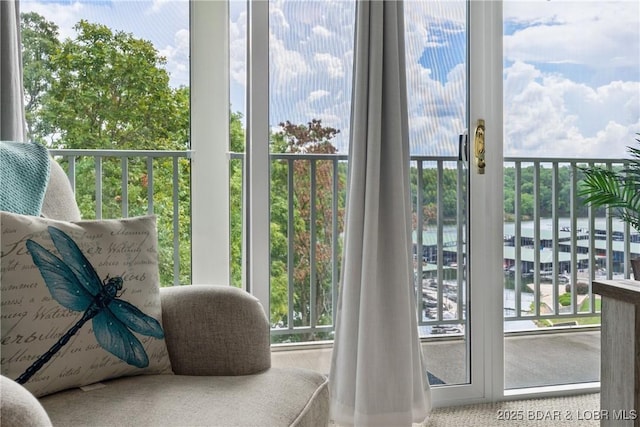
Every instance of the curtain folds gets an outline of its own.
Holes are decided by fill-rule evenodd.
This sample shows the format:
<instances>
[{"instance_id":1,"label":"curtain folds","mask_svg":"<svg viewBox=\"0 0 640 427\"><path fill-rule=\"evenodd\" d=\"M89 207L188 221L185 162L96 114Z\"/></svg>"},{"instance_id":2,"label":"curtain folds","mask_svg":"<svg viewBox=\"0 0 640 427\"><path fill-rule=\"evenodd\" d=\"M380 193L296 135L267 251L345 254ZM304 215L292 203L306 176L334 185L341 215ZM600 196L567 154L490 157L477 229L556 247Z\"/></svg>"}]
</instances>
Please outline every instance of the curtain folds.
<instances>
[{"instance_id":1,"label":"curtain folds","mask_svg":"<svg viewBox=\"0 0 640 427\"><path fill-rule=\"evenodd\" d=\"M361 0L356 5L356 34L351 122L349 184L345 226L342 273L334 347L330 374L332 418L339 425L373 426L399 426L424 421L430 409L431 399L418 334L411 246L411 218L409 172L409 149L404 54L403 6L401 1Z\"/></svg>"},{"instance_id":2,"label":"curtain folds","mask_svg":"<svg viewBox=\"0 0 640 427\"><path fill-rule=\"evenodd\" d=\"M22 77L22 69L20 34L19 0L0 0L0 125L0 140L18 141L22 142L26 140L26 127L24 111L24 103Z\"/></svg>"}]
</instances>

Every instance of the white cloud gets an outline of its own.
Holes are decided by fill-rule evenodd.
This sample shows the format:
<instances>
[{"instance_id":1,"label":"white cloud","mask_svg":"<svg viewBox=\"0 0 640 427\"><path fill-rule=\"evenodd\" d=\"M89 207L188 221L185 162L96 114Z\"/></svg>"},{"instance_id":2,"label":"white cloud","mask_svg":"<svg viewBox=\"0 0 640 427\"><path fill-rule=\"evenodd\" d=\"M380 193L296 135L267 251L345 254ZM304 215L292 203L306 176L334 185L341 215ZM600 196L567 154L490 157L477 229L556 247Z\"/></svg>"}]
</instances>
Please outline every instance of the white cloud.
<instances>
[{"instance_id":1,"label":"white cloud","mask_svg":"<svg viewBox=\"0 0 640 427\"><path fill-rule=\"evenodd\" d=\"M514 62L504 71L504 130L506 155L572 157L579 156L624 157L627 145L633 142L635 132L640 132L640 69L638 25L638 2L617 3L546 1L505 2L505 19L529 27L505 38L505 57ZM460 65L451 70L445 79L436 80L435 70L425 68L418 62L426 46L442 46L442 29L464 30L464 14L455 14L456 3L448 3L444 8L432 8L426 3L407 2L406 32L410 125L413 150L427 154L454 154L456 150L455 137L466 126L463 122L466 77L464 67ZM546 71L539 64L576 63L569 71L588 73L582 81L573 81L574 74Z\"/></svg>"},{"instance_id":2,"label":"white cloud","mask_svg":"<svg viewBox=\"0 0 640 427\"><path fill-rule=\"evenodd\" d=\"M60 27L60 39L73 38L77 35L73 28L82 18L93 23L101 23L116 31L131 33L136 37L151 41L154 45L168 60L167 69L172 75L171 83L175 86L188 83L188 71L189 66L188 57L188 37L183 37L189 26L189 3L185 0L123 1L118 0L110 2L77 1L61 3L37 0L21 0L20 5L21 12L35 11L43 16L48 20L54 22Z\"/></svg>"},{"instance_id":3,"label":"white cloud","mask_svg":"<svg viewBox=\"0 0 640 427\"><path fill-rule=\"evenodd\" d=\"M312 28L312 33L321 37L327 37L331 36L332 33L326 28L322 26L317 25Z\"/></svg>"},{"instance_id":4,"label":"white cloud","mask_svg":"<svg viewBox=\"0 0 640 427\"><path fill-rule=\"evenodd\" d=\"M281 35L290 29L287 19L285 15L282 10L276 7L270 7L269 12L269 20L270 30L278 32L278 35Z\"/></svg>"},{"instance_id":5,"label":"white cloud","mask_svg":"<svg viewBox=\"0 0 640 427\"><path fill-rule=\"evenodd\" d=\"M246 61L246 53L247 46L246 42L247 26L246 22L247 18L246 7L246 3L231 2L231 11L230 27L229 31L230 35L229 59L230 67L230 90L231 104L233 111L245 112Z\"/></svg>"},{"instance_id":6,"label":"white cloud","mask_svg":"<svg viewBox=\"0 0 640 427\"><path fill-rule=\"evenodd\" d=\"M592 88L557 75L546 75L530 65L518 62L505 70L505 82L504 129L506 156L571 157L598 157L605 158L626 157L626 147L634 142L634 133L640 131L640 82L625 82L615 81L596 88Z\"/></svg>"},{"instance_id":7,"label":"white cloud","mask_svg":"<svg viewBox=\"0 0 640 427\"><path fill-rule=\"evenodd\" d=\"M326 73L327 77L332 79L345 78L345 71L343 65L342 59L334 56L328 53L318 53L314 55L314 59Z\"/></svg>"},{"instance_id":8,"label":"white cloud","mask_svg":"<svg viewBox=\"0 0 640 427\"><path fill-rule=\"evenodd\" d=\"M60 39L62 40L75 37L75 33L73 27L82 17L86 15L88 10L86 5L77 1L70 4L66 4L47 2L42 3L34 1L28 1L22 0L20 3L20 13L31 12L35 12L43 16L49 21L54 22L59 28Z\"/></svg>"},{"instance_id":9,"label":"white cloud","mask_svg":"<svg viewBox=\"0 0 640 427\"><path fill-rule=\"evenodd\" d=\"M323 98L327 97L331 93L325 90L318 90L310 93L308 97L307 98L308 103L312 103Z\"/></svg>"},{"instance_id":10,"label":"white cloud","mask_svg":"<svg viewBox=\"0 0 640 427\"><path fill-rule=\"evenodd\" d=\"M626 147L634 142L634 134L640 131L640 40L638 29L639 3L630 1L614 2L531 1L527 2L507 1L504 6L504 18L512 26L513 34L504 38L505 57L513 62L505 71L504 92L505 96L504 119L505 153L511 156L583 157L626 158ZM556 64L572 64L559 69Z\"/></svg>"},{"instance_id":11,"label":"white cloud","mask_svg":"<svg viewBox=\"0 0 640 427\"><path fill-rule=\"evenodd\" d=\"M530 26L504 38L504 48L506 58L513 61L534 61L583 64L595 68L618 66L639 67L640 38L638 36L638 19L640 7L637 1L605 2L584 1L580 2L561 1L527 2L507 1L504 5L504 17L506 21Z\"/></svg>"},{"instance_id":12,"label":"white cloud","mask_svg":"<svg viewBox=\"0 0 640 427\"><path fill-rule=\"evenodd\" d=\"M164 56L167 59L166 68L170 74L172 82L175 86L189 86L189 52L190 34L188 29L181 29L174 35L174 44L168 45L164 48L159 50L160 55Z\"/></svg>"},{"instance_id":13,"label":"white cloud","mask_svg":"<svg viewBox=\"0 0 640 427\"><path fill-rule=\"evenodd\" d=\"M405 18L405 30L408 103L411 149L413 153L425 155L457 155L459 134L463 133L466 127L464 123L466 92L466 70L464 64L455 65L442 80L436 79L436 71L421 64L421 58L427 47L445 46L450 43L449 35L465 31L465 11L464 2L418 2L410 1L406 3Z\"/></svg>"},{"instance_id":14,"label":"white cloud","mask_svg":"<svg viewBox=\"0 0 640 427\"><path fill-rule=\"evenodd\" d=\"M505 151L507 155L625 157L625 147L633 142L635 132L640 132L640 38L638 31L639 4L635 1L525 1L507 0L504 5L504 15L510 34L504 38L505 57L509 61L504 73L504 121ZM345 153L348 137L353 40L353 2L336 0L306 2L274 0L270 2L270 68L272 122L287 120L303 123L318 117L327 125L341 129L340 150ZM456 154L457 135L465 128L466 73L464 64L453 65L445 76L440 70L424 68L419 62L426 46L441 46L446 35L466 30L464 0L439 2L407 0L405 19L410 120L412 144L415 151L427 154ZM188 12L185 1L122 2L104 3L78 2L62 3L21 0L21 11L34 10L59 24L62 37L74 36L72 27L81 17L129 32L153 41L167 59L167 68L174 82L188 82ZM230 39L230 65L232 108L242 111L246 81L246 2L231 2Z\"/></svg>"},{"instance_id":15,"label":"white cloud","mask_svg":"<svg viewBox=\"0 0 640 427\"><path fill-rule=\"evenodd\" d=\"M276 93L302 90L303 88L290 86L294 80L306 76L309 72L309 68L307 60L303 54L296 50L287 49L283 41L272 36L270 39L269 49L270 61L270 76L272 80L272 86Z\"/></svg>"},{"instance_id":16,"label":"white cloud","mask_svg":"<svg viewBox=\"0 0 640 427\"><path fill-rule=\"evenodd\" d=\"M152 0L152 4L149 11L152 13L157 13L161 12L164 8L172 3L179 2L187 2L190 0Z\"/></svg>"},{"instance_id":17,"label":"white cloud","mask_svg":"<svg viewBox=\"0 0 640 427\"><path fill-rule=\"evenodd\" d=\"M345 1L316 1L306 2L277 0L270 2L270 46L269 51L270 71L270 108L271 122L276 123L287 120L297 123L305 123L313 119L320 119L324 124L341 130L340 136L336 141L341 151L346 150L346 142L348 135L345 131L349 125L351 69L353 42L353 25L354 3ZM244 59L238 57L238 64L244 64ZM236 84L236 91L245 86ZM245 34L239 36L244 38Z\"/></svg>"}]
</instances>

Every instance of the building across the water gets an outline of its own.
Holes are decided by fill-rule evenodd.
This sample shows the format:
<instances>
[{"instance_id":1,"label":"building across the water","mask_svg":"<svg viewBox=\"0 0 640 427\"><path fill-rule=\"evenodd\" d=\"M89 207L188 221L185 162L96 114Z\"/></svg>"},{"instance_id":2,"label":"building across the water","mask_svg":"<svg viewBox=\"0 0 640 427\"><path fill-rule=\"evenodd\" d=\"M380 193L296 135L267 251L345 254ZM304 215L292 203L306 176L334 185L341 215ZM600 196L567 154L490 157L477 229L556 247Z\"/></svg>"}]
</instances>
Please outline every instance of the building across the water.
<instances>
[{"instance_id":1,"label":"building across the water","mask_svg":"<svg viewBox=\"0 0 640 427\"><path fill-rule=\"evenodd\" d=\"M596 268L603 269L607 267L606 260L608 252L612 254L612 269L614 273L623 273L625 253L632 257L640 254L640 234L633 229L629 230L630 238L626 242L624 238L626 225L619 220L600 218L594 219L592 225L587 218L577 219L573 225L569 218L558 219L555 227L551 219L541 219L538 226L532 221L523 221L519 223L504 223L504 271L516 271L515 265L520 261L520 272L524 275L531 274L538 269L542 275L551 275L556 264L558 275L571 273L571 266L575 264L579 270L589 269L589 252L594 251ZM457 267L460 256L465 257L464 240L458 236L458 230L465 229L454 226L447 226L439 233L435 227L423 231L420 243L416 231L413 232L414 255L417 259L417 246L422 245L423 272L427 275L436 271L439 255L441 253L443 270ZM606 239L607 228L611 230L611 239Z\"/></svg>"}]
</instances>

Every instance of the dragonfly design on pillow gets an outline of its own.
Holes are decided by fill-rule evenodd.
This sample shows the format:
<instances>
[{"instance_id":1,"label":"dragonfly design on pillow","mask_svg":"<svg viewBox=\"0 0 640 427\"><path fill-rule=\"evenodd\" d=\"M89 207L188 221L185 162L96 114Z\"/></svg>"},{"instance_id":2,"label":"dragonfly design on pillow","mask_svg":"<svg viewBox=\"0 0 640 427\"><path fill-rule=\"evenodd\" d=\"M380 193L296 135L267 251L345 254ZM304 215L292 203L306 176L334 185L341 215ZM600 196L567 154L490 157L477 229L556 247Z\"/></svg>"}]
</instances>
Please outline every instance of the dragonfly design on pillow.
<instances>
[{"instance_id":1,"label":"dragonfly design on pillow","mask_svg":"<svg viewBox=\"0 0 640 427\"><path fill-rule=\"evenodd\" d=\"M24 384L52 358L81 328L87 321L92 320L93 330L97 341L101 347L127 363L140 368L147 367L149 362L148 356L140 341L131 333L130 329L140 334L162 339L164 335L161 325L157 320L145 314L135 306L118 298L122 295L123 281L122 277L107 277L102 281L90 263L73 240L60 229L49 226L48 231L60 258L30 238L26 242L26 246L35 264L38 268L53 298L60 304L69 310L83 312L82 317L46 352L41 356L16 379L17 383Z\"/></svg>"}]
</instances>

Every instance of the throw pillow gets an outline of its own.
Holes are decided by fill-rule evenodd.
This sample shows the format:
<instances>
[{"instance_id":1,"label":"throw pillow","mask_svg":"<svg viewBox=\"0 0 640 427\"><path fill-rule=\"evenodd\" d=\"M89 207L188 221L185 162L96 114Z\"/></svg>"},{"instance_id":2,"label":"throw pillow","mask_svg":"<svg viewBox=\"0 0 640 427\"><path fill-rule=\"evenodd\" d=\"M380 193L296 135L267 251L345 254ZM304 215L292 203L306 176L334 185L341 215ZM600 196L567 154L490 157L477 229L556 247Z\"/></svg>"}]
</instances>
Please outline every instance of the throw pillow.
<instances>
[{"instance_id":1,"label":"throw pillow","mask_svg":"<svg viewBox=\"0 0 640 427\"><path fill-rule=\"evenodd\" d=\"M72 387L78 387L121 376L143 374L172 373L161 323L156 222L155 216L115 220L67 222L4 212L0 212L1 241L0 297L1 305L1 374L20 382L37 397Z\"/></svg>"}]
</instances>

